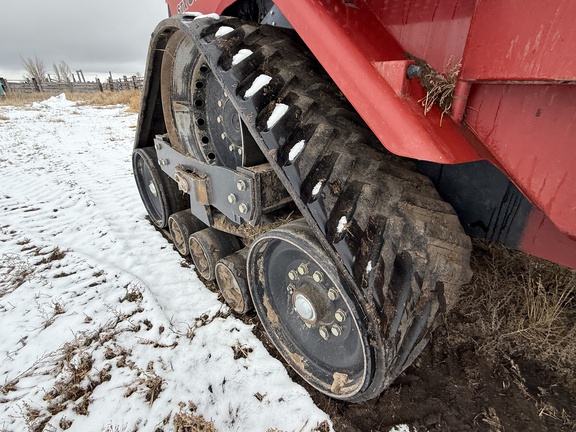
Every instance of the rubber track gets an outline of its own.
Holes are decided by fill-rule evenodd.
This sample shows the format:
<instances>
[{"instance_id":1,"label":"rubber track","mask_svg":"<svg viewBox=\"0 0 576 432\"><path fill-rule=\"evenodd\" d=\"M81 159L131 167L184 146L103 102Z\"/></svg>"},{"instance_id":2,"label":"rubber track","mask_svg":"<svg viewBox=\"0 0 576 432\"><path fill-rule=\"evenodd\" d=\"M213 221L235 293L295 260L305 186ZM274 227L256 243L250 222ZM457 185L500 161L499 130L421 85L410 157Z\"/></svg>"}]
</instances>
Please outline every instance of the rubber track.
<instances>
[{"instance_id":1,"label":"rubber track","mask_svg":"<svg viewBox=\"0 0 576 432\"><path fill-rule=\"evenodd\" d=\"M361 399L368 399L386 387L408 366L424 347L436 316L454 303L460 286L471 279L469 264L471 245L451 207L440 198L428 178L415 172L411 162L388 153L349 104L333 82L293 31L274 27L250 25L231 18L193 20L184 17L182 23L189 31L262 149L321 243L331 254L345 278L359 295L373 325L379 326L383 350L380 358L384 372ZM249 99L242 96L262 73L273 79ZM288 111L272 128L267 128L267 121L278 104L288 105ZM233 57L241 49L249 49L253 55L233 66ZM303 139L306 146L294 161L290 161L290 152ZM233 27L233 31L219 38L214 35L221 26Z\"/></svg>"}]
</instances>

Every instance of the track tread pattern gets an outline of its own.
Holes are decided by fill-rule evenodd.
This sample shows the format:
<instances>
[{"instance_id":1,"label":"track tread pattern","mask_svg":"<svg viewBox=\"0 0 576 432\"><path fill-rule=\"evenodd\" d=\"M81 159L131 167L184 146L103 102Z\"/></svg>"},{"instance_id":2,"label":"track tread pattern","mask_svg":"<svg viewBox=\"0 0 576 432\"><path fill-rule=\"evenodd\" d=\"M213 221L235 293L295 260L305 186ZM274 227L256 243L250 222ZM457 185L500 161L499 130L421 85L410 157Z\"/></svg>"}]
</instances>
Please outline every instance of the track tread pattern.
<instances>
[{"instance_id":1,"label":"track tread pattern","mask_svg":"<svg viewBox=\"0 0 576 432\"><path fill-rule=\"evenodd\" d=\"M369 399L386 387L408 366L424 347L436 316L454 303L458 288L470 280L469 260L471 245L451 207L440 198L429 179L415 171L413 164L386 151L293 31L265 26L257 27L232 18L221 18L216 21L205 19L200 24L189 23L191 33L236 105L253 134L259 136L261 146L310 225L314 227L321 243L331 246L337 263L353 280L382 338L385 349L380 357L385 371L357 400ZM245 98L245 92L261 73L273 78L251 98ZM288 104L288 112L269 130L267 123L277 104ZM248 49L254 54L235 65L233 59L240 49ZM234 31L218 39L213 36L221 25L233 27ZM291 151L302 139L306 144L301 153L291 160Z\"/></svg>"}]
</instances>

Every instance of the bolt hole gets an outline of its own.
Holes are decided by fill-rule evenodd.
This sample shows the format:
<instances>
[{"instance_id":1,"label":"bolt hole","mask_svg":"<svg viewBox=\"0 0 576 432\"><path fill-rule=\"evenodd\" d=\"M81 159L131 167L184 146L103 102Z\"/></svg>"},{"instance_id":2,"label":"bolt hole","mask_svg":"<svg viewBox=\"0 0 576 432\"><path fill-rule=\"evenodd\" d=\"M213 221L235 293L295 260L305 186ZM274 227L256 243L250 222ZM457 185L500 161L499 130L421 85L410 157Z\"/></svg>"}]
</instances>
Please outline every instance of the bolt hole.
<instances>
[{"instance_id":1,"label":"bolt hole","mask_svg":"<svg viewBox=\"0 0 576 432\"><path fill-rule=\"evenodd\" d=\"M203 126L205 124L205 120L202 118L198 118L196 122L198 126Z\"/></svg>"},{"instance_id":2,"label":"bolt hole","mask_svg":"<svg viewBox=\"0 0 576 432\"><path fill-rule=\"evenodd\" d=\"M203 101L199 99L194 102L194 103L196 107L199 107L203 106Z\"/></svg>"},{"instance_id":3,"label":"bolt hole","mask_svg":"<svg viewBox=\"0 0 576 432\"><path fill-rule=\"evenodd\" d=\"M216 159L216 155L213 153L208 153L208 155L207 155L210 160L212 160Z\"/></svg>"},{"instance_id":4,"label":"bolt hole","mask_svg":"<svg viewBox=\"0 0 576 432\"><path fill-rule=\"evenodd\" d=\"M209 70L208 66L204 64L204 66L203 64L200 68L200 72L204 73L208 71Z\"/></svg>"},{"instance_id":5,"label":"bolt hole","mask_svg":"<svg viewBox=\"0 0 576 432\"><path fill-rule=\"evenodd\" d=\"M201 139L202 143L207 144L211 141L210 140L208 136L203 136Z\"/></svg>"},{"instance_id":6,"label":"bolt hole","mask_svg":"<svg viewBox=\"0 0 576 432\"><path fill-rule=\"evenodd\" d=\"M195 83L197 89L200 89L204 87L204 83L201 81L197 81L196 84Z\"/></svg>"}]
</instances>

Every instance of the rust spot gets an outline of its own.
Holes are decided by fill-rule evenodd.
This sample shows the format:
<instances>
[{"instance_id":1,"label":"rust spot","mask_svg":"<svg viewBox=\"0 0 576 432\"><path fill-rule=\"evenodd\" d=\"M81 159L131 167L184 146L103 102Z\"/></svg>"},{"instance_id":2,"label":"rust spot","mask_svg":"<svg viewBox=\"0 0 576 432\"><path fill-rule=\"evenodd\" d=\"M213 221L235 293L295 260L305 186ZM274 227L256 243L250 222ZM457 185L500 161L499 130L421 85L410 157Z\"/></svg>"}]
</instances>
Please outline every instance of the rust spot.
<instances>
[{"instance_id":1,"label":"rust spot","mask_svg":"<svg viewBox=\"0 0 576 432\"><path fill-rule=\"evenodd\" d=\"M343 373L335 372L333 375L333 382L331 386L331 391L332 393L337 395L341 393L342 392L342 388L348 383L349 379L348 380L348 375Z\"/></svg>"}]
</instances>

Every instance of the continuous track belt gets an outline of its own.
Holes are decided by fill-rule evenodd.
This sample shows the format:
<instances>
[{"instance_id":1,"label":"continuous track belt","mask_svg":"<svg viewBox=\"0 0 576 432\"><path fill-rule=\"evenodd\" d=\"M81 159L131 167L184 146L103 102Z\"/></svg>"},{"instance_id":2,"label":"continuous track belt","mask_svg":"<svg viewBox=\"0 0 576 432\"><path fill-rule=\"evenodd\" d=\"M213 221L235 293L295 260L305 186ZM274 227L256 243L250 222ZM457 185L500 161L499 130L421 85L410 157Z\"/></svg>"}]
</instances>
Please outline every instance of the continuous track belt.
<instances>
[{"instance_id":1,"label":"continuous track belt","mask_svg":"<svg viewBox=\"0 0 576 432\"><path fill-rule=\"evenodd\" d=\"M459 287L470 280L469 260L471 245L451 207L440 198L428 178L415 172L411 162L387 153L293 30L247 24L236 19L187 16L164 21L166 26L186 31L195 42L215 75L320 242L330 254L351 289L365 308L373 325L379 326L386 350L385 361L390 366L385 381L395 378L425 346L428 332L436 315L454 303ZM251 96L244 96L258 78L270 81ZM250 55L242 61L233 60L240 50L250 50ZM227 34L216 38L216 32L223 27L229 27ZM271 117L278 117L278 110L285 110L274 125L269 124Z\"/></svg>"}]
</instances>

